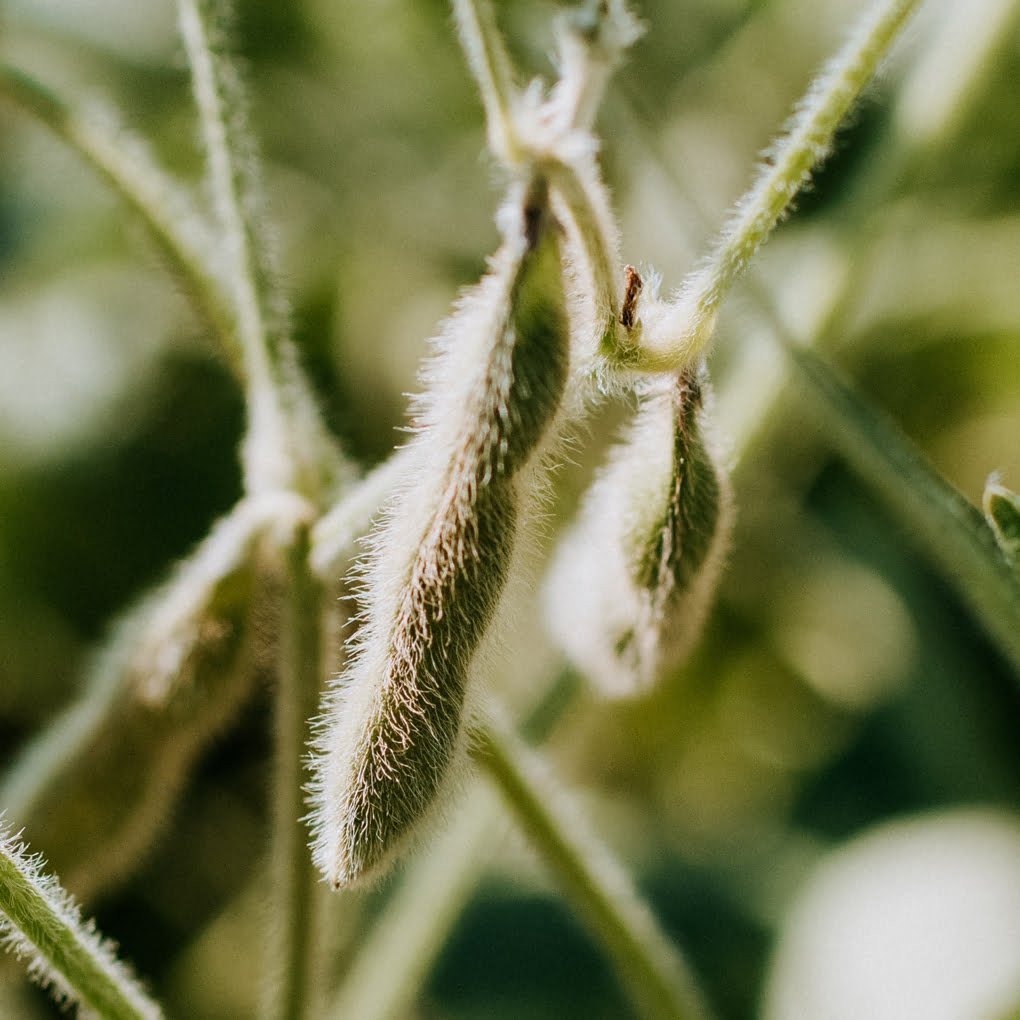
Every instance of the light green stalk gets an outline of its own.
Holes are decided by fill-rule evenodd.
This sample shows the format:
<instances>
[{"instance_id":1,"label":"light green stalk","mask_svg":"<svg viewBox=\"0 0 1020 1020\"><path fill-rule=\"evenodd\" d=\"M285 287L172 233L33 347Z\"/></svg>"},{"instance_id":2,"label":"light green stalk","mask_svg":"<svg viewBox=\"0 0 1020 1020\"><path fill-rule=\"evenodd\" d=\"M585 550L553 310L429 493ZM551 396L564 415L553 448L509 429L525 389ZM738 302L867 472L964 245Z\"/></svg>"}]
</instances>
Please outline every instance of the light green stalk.
<instances>
[{"instance_id":1,"label":"light green stalk","mask_svg":"<svg viewBox=\"0 0 1020 1020\"><path fill-rule=\"evenodd\" d=\"M475 730L476 759L502 795L513 816L575 907L604 945L630 995L645 1016L662 1020L682 1020L708 1017L707 1009L682 957L638 895L627 872L606 849L564 789L558 787L543 762L504 727L493 724Z\"/></svg>"},{"instance_id":2,"label":"light green stalk","mask_svg":"<svg viewBox=\"0 0 1020 1020\"><path fill-rule=\"evenodd\" d=\"M586 298L592 303L596 344L615 350L618 332L622 349L627 349L629 334L619 328L619 295L622 279L615 222L594 156L596 148L589 132L608 80L627 47L640 35L640 28L621 0L591 5L559 20L558 55L562 75L546 103L519 100L512 87L514 72L486 0L454 0L454 11L462 44L485 106L488 137L492 154L511 170L537 172L549 180L558 214L565 213L572 235L572 256L585 264L590 281Z\"/></svg>"},{"instance_id":3,"label":"light green stalk","mask_svg":"<svg viewBox=\"0 0 1020 1020\"><path fill-rule=\"evenodd\" d=\"M827 155L836 132L850 108L873 77L879 65L920 0L880 0L862 20L848 42L820 74L801 101L785 135L773 147L755 182L734 208L730 221L702 267L686 279L669 313L658 318L653 327L646 322L637 358L623 353L620 360L629 367L645 371L675 372L702 355L713 336L718 308L727 292L788 210L814 168Z\"/></svg>"},{"instance_id":4,"label":"light green stalk","mask_svg":"<svg viewBox=\"0 0 1020 1020\"><path fill-rule=\"evenodd\" d=\"M116 959L113 949L96 931L92 923L83 921L78 907L53 877L42 873L40 859L29 856L15 837L0 831L0 943L20 957L29 957L29 973L42 984L51 987L59 1002L76 1002L105 1020L159 1020L162 1010L141 987L125 965Z\"/></svg>"},{"instance_id":5,"label":"light green stalk","mask_svg":"<svg viewBox=\"0 0 1020 1020\"><path fill-rule=\"evenodd\" d=\"M272 245L257 179L257 150L246 120L246 102L238 71L226 47L226 5L218 0L179 0L179 22L191 69L215 208L222 235L222 253L245 370L248 429L243 451L245 486L251 492L291 489L317 502L331 486L340 461L329 440L297 364L296 354L285 327L285 310L270 256Z\"/></svg>"},{"instance_id":6,"label":"light green stalk","mask_svg":"<svg viewBox=\"0 0 1020 1020\"><path fill-rule=\"evenodd\" d=\"M486 0L453 0L453 7L460 39L479 90L485 110L489 146L494 155L508 165L516 164L521 157L520 144L514 125L513 112L517 99L513 70L490 3Z\"/></svg>"}]
</instances>

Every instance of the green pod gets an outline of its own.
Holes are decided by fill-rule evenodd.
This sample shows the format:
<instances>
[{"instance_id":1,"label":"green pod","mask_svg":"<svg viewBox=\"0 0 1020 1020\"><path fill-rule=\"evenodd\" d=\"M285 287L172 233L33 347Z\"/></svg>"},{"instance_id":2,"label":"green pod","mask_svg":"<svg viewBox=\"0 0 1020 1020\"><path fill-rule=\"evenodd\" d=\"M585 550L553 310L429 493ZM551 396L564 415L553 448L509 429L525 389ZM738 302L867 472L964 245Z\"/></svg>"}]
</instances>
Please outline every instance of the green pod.
<instances>
[{"instance_id":1,"label":"green pod","mask_svg":"<svg viewBox=\"0 0 1020 1020\"><path fill-rule=\"evenodd\" d=\"M418 434L403 455L407 466L399 490L370 540L371 552L362 568L362 623L351 650L348 667L329 691L315 741L313 800L315 862L336 888L379 874L412 837L464 758L464 713L470 695L469 678L511 573L522 501L533 486L523 476L532 471L561 407L569 373L568 331L557 228L548 211L545 184L539 181L504 209L506 239L484 281L464 299L438 339L439 355L422 373L427 385L414 423Z\"/></svg>"},{"instance_id":2,"label":"green pod","mask_svg":"<svg viewBox=\"0 0 1020 1020\"><path fill-rule=\"evenodd\" d=\"M608 695L634 694L648 689L685 660L701 632L722 570L733 516L729 484L712 444L708 422L710 396L704 370L690 371L669 380L649 383L639 395L638 411L624 440L613 449L607 465L588 493L577 524L564 536L545 591L552 631L572 661Z\"/></svg>"},{"instance_id":3,"label":"green pod","mask_svg":"<svg viewBox=\"0 0 1020 1020\"><path fill-rule=\"evenodd\" d=\"M256 671L250 623L258 584L254 553L263 515L244 503L221 521L167 582L148 595L115 626L108 641L91 662L82 696L20 753L0 788L0 801L10 822L31 832L33 843L68 889L86 901L126 873L147 848L174 804L194 759L231 717L251 688Z\"/></svg>"}]
</instances>

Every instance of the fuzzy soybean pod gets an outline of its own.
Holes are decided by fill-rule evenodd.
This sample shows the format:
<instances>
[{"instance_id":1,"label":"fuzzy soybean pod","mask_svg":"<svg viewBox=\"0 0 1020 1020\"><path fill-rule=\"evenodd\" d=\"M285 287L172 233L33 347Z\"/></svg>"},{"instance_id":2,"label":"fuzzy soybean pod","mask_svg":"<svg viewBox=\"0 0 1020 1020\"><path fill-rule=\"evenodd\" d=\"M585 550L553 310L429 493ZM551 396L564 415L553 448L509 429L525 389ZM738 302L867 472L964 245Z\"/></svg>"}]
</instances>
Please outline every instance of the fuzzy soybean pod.
<instances>
[{"instance_id":1,"label":"fuzzy soybean pod","mask_svg":"<svg viewBox=\"0 0 1020 1020\"><path fill-rule=\"evenodd\" d=\"M405 450L406 468L398 489L370 540L370 551L361 569L361 620L345 670L329 691L314 743L312 795L315 861L333 887L341 887L378 875L409 842L439 794L449 785L466 753L465 714L469 675L504 591L515 554L520 521L537 481L535 475L561 407L569 373L568 326L559 248L559 228L549 211L546 185L540 179L512 195L500 214L504 240L483 281L463 298L436 341L437 352L422 374L426 389L416 406L414 438Z\"/></svg>"},{"instance_id":2,"label":"fuzzy soybean pod","mask_svg":"<svg viewBox=\"0 0 1020 1020\"><path fill-rule=\"evenodd\" d=\"M90 665L81 696L20 752L0 786L0 803L13 825L25 826L66 888L87 901L125 875L153 841L180 793L195 759L235 713L255 684L258 642L253 620L262 587L256 553L259 537L276 514L271 500L243 502L214 526L208 537L165 581L124 615Z\"/></svg>"},{"instance_id":3,"label":"fuzzy soybean pod","mask_svg":"<svg viewBox=\"0 0 1020 1020\"><path fill-rule=\"evenodd\" d=\"M609 696L643 693L687 658L702 630L723 567L733 517L730 487L713 446L709 418L711 398L704 369L693 369L676 377L645 383L634 420L587 495L578 520L561 543L545 589L552 632L573 663Z\"/></svg>"}]
</instances>

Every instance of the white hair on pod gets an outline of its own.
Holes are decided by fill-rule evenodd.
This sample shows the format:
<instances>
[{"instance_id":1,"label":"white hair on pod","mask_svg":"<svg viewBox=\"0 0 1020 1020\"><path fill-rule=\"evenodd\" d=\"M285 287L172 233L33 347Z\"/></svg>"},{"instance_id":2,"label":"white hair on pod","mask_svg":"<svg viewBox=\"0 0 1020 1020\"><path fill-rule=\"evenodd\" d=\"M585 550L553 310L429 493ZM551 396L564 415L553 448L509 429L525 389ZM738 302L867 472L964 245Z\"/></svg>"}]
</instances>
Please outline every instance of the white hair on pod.
<instances>
[{"instance_id":1,"label":"white hair on pod","mask_svg":"<svg viewBox=\"0 0 1020 1020\"><path fill-rule=\"evenodd\" d=\"M638 409L624 438L612 449L607 463L587 493L579 517L560 544L544 590L551 632L573 663L608 696L641 694L688 657L702 630L725 560L734 515L728 479L720 467L709 423L711 396L704 368L644 383L638 395Z\"/></svg>"},{"instance_id":2,"label":"white hair on pod","mask_svg":"<svg viewBox=\"0 0 1020 1020\"><path fill-rule=\"evenodd\" d=\"M312 821L314 861L336 888L378 874L405 847L441 791L449 786L465 753L464 717L469 675L512 571L521 507L534 499L535 468L563 405L569 374L569 333L560 256L559 228L549 212L546 183L540 179L516 188L499 215L504 241L482 282L464 296L436 342L437 353L422 373L426 393L417 400L405 475L369 540L369 553L360 568L361 623L349 651L349 665L328 691L313 745Z\"/></svg>"}]
</instances>

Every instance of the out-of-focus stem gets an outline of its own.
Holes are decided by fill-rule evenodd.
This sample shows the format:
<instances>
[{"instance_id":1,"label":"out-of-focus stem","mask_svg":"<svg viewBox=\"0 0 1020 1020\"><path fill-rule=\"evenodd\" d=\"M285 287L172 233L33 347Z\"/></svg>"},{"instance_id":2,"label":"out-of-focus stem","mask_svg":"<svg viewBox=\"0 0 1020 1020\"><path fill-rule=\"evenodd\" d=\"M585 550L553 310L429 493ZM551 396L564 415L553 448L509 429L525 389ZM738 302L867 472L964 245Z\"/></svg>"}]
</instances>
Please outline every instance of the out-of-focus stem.
<instances>
[{"instance_id":1,"label":"out-of-focus stem","mask_svg":"<svg viewBox=\"0 0 1020 1020\"><path fill-rule=\"evenodd\" d=\"M298 1020L311 1015L314 997L315 952L311 940L317 880L308 848L309 836L304 820L304 788L308 778L304 764L309 725L318 697L322 671L322 626L325 591L309 567L309 527L300 525L287 552L287 564L277 676L274 786L270 881L271 914L266 966L267 980L261 1015L267 1020Z\"/></svg>"},{"instance_id":2,"label":"out-of-focus stem","mask_svg":"<svg viewBox=\"0 0 1020 1020\"><path fill-rule=\"evenodd\" d=\"M476 758L504 799L513 816L575 907L607 949L627 990L646 1016L663 1020L679 1020L708 1017L707 1009L684 960L638 895L626 870L613 858L564 791L555 784L546 767L508 730L494 723L475 730Z\"/></svg>"}]
</instances>

